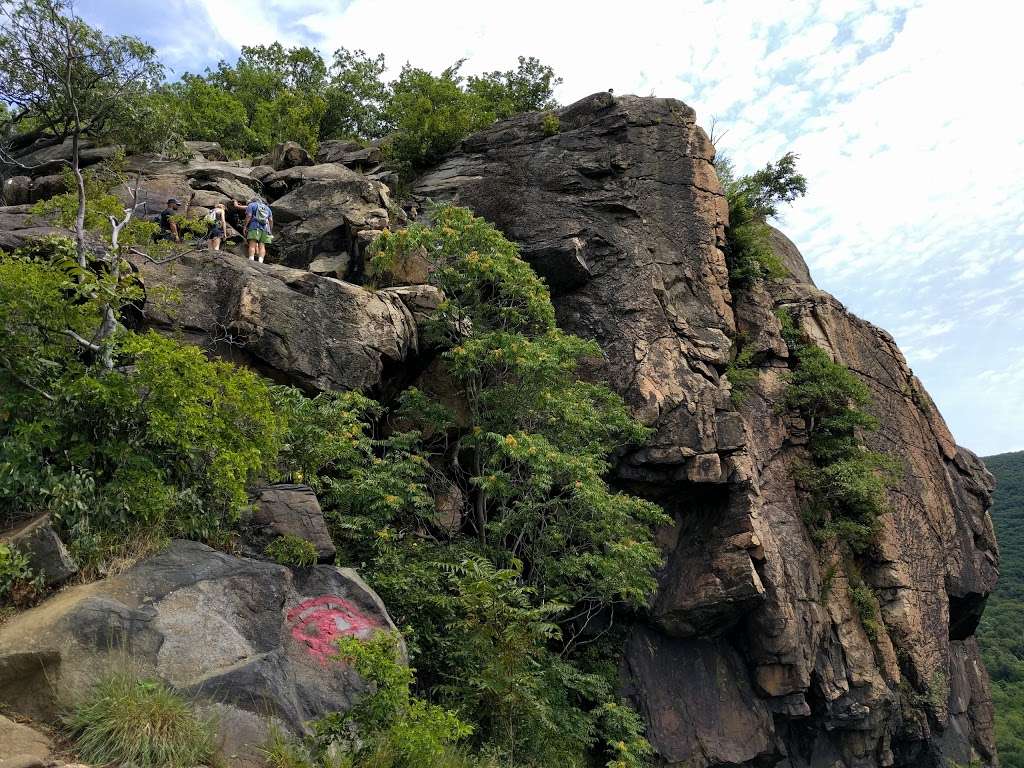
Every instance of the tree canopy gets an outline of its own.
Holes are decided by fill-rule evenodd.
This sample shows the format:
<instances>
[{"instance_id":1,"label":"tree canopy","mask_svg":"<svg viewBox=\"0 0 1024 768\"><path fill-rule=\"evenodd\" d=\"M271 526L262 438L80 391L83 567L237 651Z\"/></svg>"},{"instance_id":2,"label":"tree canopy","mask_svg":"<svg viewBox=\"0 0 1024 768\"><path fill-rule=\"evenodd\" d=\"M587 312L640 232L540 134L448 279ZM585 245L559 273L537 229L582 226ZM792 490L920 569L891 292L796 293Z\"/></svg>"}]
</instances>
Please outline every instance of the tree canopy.
<instances>
[{"instance_id":1,"label":"tree canopy","mask_svg":"<svg viewBox=\"0 0 1024 768\"><path fill-rule=\"evenodd\" d=\"M282 141L296 141L312 152L325 139L382 140L398 168L412 172L435 160L469 133L518 112L553 108L553 89L561 82L550 67L531 57L519 57L516 68L462 77L460 60L437 75L407 63L395 79L388 81L385 57L339 47L327 60L318 49L306 46L286 47L279 43L243 47L234 63L225 60L201 73L184 73L177 81L163 82L164 70L150 44L131 36L109 36L78 18L69 0L18 0L0 7L5 24L0 36L0 101L6 104L0 116L0 125L7 150L21 150L39 140L55 144L69 137L88 136L123 143L136 150L153 150L174 154L186 140L218 141L232 155L261 155Z\"/></svg>"},{"instance_id":2,"label":"tree canopy","mask_svg":"<svg viewBox=\"0 0 1024 768\"><path fill-rule=\"evenodd\" d=\"M22 0L0 7L3 29L0 33L0 99L10 106L8 130L16 130L31 137L48 136L57 141L83 134L98 136L106 134L129 135L148 91L160 84L164 71L152 47L133 36L108 36L74 16L67 0Z\"/></svg>"}]
</instances>

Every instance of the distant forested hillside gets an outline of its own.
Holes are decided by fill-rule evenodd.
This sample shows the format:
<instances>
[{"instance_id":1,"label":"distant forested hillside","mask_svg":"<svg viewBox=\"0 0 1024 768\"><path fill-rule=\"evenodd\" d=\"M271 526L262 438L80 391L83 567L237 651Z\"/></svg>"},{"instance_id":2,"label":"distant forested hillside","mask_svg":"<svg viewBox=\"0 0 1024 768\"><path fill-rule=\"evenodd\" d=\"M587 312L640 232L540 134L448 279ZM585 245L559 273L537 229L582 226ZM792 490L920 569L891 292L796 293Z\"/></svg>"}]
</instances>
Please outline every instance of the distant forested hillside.
<instances>
[{"instance_id":1,"label":"distant forested hillside","mask_svg":"<svg viewBox=\"0 0 1024 768\"><path fill-rule=\"evenodd\" d=\"M992 678L997 721L997 738L1002 767L1007 768L1024 768L1024 451L985 457L984 462L996 478L997 484L992 511L1001 553L1001 574L996 593L990 599L978 633L985 662Z\"/></svg>"}]
</instances>

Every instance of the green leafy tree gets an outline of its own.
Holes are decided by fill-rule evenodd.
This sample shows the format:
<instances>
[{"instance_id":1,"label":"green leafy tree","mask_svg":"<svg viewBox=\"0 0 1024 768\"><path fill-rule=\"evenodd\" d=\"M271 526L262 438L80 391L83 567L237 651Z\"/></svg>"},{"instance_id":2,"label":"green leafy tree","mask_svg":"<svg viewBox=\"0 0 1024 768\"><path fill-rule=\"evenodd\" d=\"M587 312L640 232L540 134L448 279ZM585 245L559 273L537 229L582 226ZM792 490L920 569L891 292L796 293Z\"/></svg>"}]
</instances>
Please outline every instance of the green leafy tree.
<instances>
[{"instance_id":1,"label":"green leafy tree","mask_svg":"<svg viewBox=\"0 0 1024 768\"><path fill-rule=\"evenodd\" d=\"M222 362L211 362L197 349L154 334L138 335L121 329L109 338L105 349L117 365L109 367L77 338L94 331L113 300L89 282L104 280L103 275L85 271L89 279L82 283L67 240L0 258L0 399L5 405L0 417L0 497L6 521L50 511L78 556L98 568L120 548L174 534L217 543L226 537L248 499L247 487L255 478L270 472L285 426L273 408L268 386L252 373Z\"/></svg>"},{"instance_id":2,"label":"green leafy tree","mask_svg":"<svg viewBox=\"0 0 1024 768\"><path fill-rule=\"evenodd\" d=\"M460 61L436 76L425 70L405 65L399 77L391 86L391 98L385 110L385 119L395 132L390 141L390 150L394 159L405 169L417 171L430 165L456 146L464 137L494 121L495 115L487 99L476 93L468 93L463 86L463 78L458 72L464 62Z\"/></svg>"},{"instance_id":3,"label":"green leafy tree","mask_svg":"<svg viewBox=\"0 0 1024 768\"><path fill-rule=\"evenodd\" d=\"M251 115L252 127L261 147L268 149L278 143L285 141L296 141L311 152L317 152L321 122L327 110L327 103L322 96L293 90L283 92L273 100L258 103Z\"/></svg>"},{"instance_id":4,"label":"green leafy tree","mask_svg":"<svg viewBox=\"0 0 1024 768\"><path fill-rule=\"evenodd\" d=\"M163 72L152 47L131 36L109 37L74 15L72 6L64 0L19 0L0 6L0 16L5 20L0 36L0 99L14 108L14 125L24 120L35 127L33 135L45 145L71 138L72 150L69 164L77 182L78 204L74 228L79 266L86 266L85 224L85 189L80 167L80 145L83 137L131 133L137 105L145 100L147 92L158 84Z\"/></svg>"},{"instance_id":5,"label":"green leafy tree","mask_svg":"<svg viewBox=\"0 0 1024 768\"><path fill-rule=\"evenodd\" d=\"M726 253L731 285L741 287L760 280L784 277L787 273L771 246L766 219L778 215L779 208L806 194L806 178L796 171L797 156L790 151L777 161L750 175L736 177L730 160L723 155L716 158L715 165L726 196L729 209L729 223L726 229L727 247Z\"/></svg>"},{"instance_id":6,"label":"green leafy tree","mask_svg":"<svg viewBox=\"0 0 1024 768\"><path fill-rule=\"evenodd\" d=\"M156 98L160 104L170 106L180 124L181 134L190 140L213 141L219 142L227 151L245 151L258 147L259 141L250 124L250 117L243 102L235 95L197 75L185 74L179 81L165 85Z\"/></svg>"},{"instance_id":7,"label":"green leafy tree","mask_svg":"<svg viewBox=\"0 0 1024 768\"><path fill-rule=\"evenodd\" d=\"M243 46L240 57L233 66L222 60L216 70L207 73L207 83L240 103L245 111L251 130L242 134L252 141L249 148L256 151L265 151L278 142L289 140L296 141L315 151L320 132L320 125L328 107L323 95L327 82L327 66L317 49L306 47L285 48L277 42L270 45Z\"/></svg>"},{"instance_id":8,"label":"green leafy tree","mask_svg":"<svg viewBox=\"0 0 1024 768\"><path fill-rule=\"evenodd\" d=\"M463 401L461 417L423 392L411 389L391 410L353 393L321 395L311 400L279 389L278 407L287 423L279 471L315 484L343 559L361 564L401 626L417 669L417 690L475 726L470 742L503 764L584 766L596 759L616 768L644 766L650 752L639 717L616 699L617 654L623 636L607 621L619 611L642 605L654 588L653 571L659 561L651 529L667 519L656 507L607 487L608 454L621 444L643 440L647 433L630 419L622 401L605 388L582 380L576 372L583 357L599 354L595 346L557 331L548 290L500 233L462 208L434 210L432 224L382 236L372 257L381 265L422 246L434 262L435 280L449 298L432 320L430 332ZM461 499L454 522L439 520L435 487L455 482Z\"/></svg>"},{"instance_id":9,"label":"green leafy tree","mask_svg":"<svg viewBox=\"0 0 1024 768\"><path fill-rule=\"evenodd\" d=\"M286 48L276 42L270 45L243 46L237 62L233 66L224 61L219 62L217 69L207 74L209 82L236 96L244 105L249 113L253 114L260 103L274 101L283 94L292 91L311 94L322 88L326 76L327 68L318 50L307 47Z\"/></svg>"},{"instance_id":10,"label":"green leafy tree","mask_svg":"<svg viewBox=\"0 0 1024 768\"><path fill-rule=\"evenodd\" d=\"M368 527L376 535L354 537L373 546L352 553L369 561L377 585L399 617L413 625L408 636L419 654L422 683L481 727L476 738L507 760L533 765L582 764L585 755L610 749L628 765L641 765L644 744L638 720L631 725L625 738L603 739L605 704L616 706L613 682L581 660L581 630L613 606L641 606L654 589L653 570L659 561L651 530L666 519L657 507L607 487L608 454L619 445L643 441L647 432L630 419L622 401L603 386L583 381L576 373L583 358L600 354L596 346L557 330L547 289L500 232L462 208L435 209L432 226L419 225L379 238L373 258L383 265L413 249L423 249L434 264L433 279L448 297L435 314L431 333L464 400L464 420L457 428L422 407L407 408L398 419L412 429L382 451L373 470L336 485L337 499L349 499L334 527L343 541L360 509L377 511ZM430 487L429 468L444 456L450 456L466 502L462 527L454 539L409 537L412 531L431 531L430 507L417 490ZM415 461L426 448L424 435L440 435L440 454L428 451L426 464ZM387 483L401 476L401 490Z\"/></svg>"},{"instance_id":11,"label":"green leafy tree","mask_svg":"<svg viewBox=\"0 0 1024 768\"><path fill-rule=\"evenodd\" d=\"M648 432L630 418L621 399L603 386L583 381L576 374L582 359L600 355L598 346L557 330L547 287L518 256L515 246L487 223L458 207L436 209L433 227L417 225L397 234L386 234L378 241L377 255L422 247L435 263L434 280L448 298L440 308L434 333L451 347L445 354L452 375L462 386L469 412L469 428L459 444L465 451L466 489L473 501L472 525L481 544L500 543L512 556L530 562L530 577L546 597L575 604L586 595L606 601L623 600L640 605L654 586L649 573L659 559L646 531L664 519L659 509L628 495L611 493L602 477L609 469L606 457L618 445L643 442ZM607 543L624 541L622 551Z\"/></svg>"},{"instance_id":12,"label":"green leafy tree","mask_svg":"<svg viewBox=\"0 0 1024 768\"><path fill-rule=\"evenodd\" d=\"M806 178L796 170L797 154L788 151L782 158L749 175L741 177L735 181L735 194L744 196L754 216L764 219L776 216L781 205L788 204L805 195L807 190Z\"/></svg>"},{"instance_id":13,"label":"green leafy tree","mask_svg":"<svg viewBox=\"0 0 1024 768\"><path fill-rule=\"evenodd\" d=\"M329 73L328 85L325 95L327 106L320 128L320 139L335 138L360 138L371 139L380 138L384 132L384 111L389 95L389 90L383 78L386 67L383 53L373 58L361 50L350 51L344 47L335 51Z\"/></svg>"},{"instance_id":14,"label":"green leafy tree","mask_svg":"<svg viewBox=\"0 0 1024 768\"><path fill-rule=\"evenodd\" d=\"M496 120L524 111L554 108L553 89L561 82L550 68L534 58L519 57L518 68L465 78L459 73L461 61L437 75L407 64L397 79L389 84L383 79L386 67L383 55L372 56L361 50L336 49L328 66L316 49L307 47L286 48L278 43L244 47L235 64L223 61L203 76L186 74L180 82L167 85L149 102L151 110L170 109L168 119L185 138L219 141L228 150L253 153L265 152L280 141L293 140L314 152L320 140L335 138L366 140L386 139L392 159L405 173L413 173L436 161L466 136Z\"/></svg>"},{"instance_id":15,"label":"green leafy tree","mask_svg":"<svg viewBox=\"0 0 1024 768\"><path fill-rule=\"evenodd\" d=\"M504 72L495 71L467 78L467 91L480 96L497 119L505 119L519 113L552 109L558 106L553 96L553 91L563 80L555 75L554 70L533 57L518 56L518 68Z\"/></svg>"}]
</instances>

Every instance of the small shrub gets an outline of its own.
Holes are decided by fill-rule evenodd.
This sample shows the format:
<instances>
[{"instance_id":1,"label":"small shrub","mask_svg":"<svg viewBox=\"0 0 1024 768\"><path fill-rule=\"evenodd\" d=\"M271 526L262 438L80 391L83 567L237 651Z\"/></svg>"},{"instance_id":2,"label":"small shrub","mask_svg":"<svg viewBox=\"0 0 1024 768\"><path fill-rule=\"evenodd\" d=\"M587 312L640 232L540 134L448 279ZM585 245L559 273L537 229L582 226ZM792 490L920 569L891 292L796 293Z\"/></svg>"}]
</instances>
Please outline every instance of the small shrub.
<instances>
[{"instance_id":1,"label":"small shrub","mask_svg":"<svg viewBox=\"0 0 1024 768\"><path fill-rule=\"evenodd\" d=\"M870 586L864 583L860 583L855 586L851 584L850 593L851 600L867 636L873 643L877 641L883 629L880 617L880 610L878 600Z\"/></svg>"},{"instance_id":2,"label":"small shrub","mask_svg":"<svg viewBox=\"0 0 1024 768\"><path fill-rule=\"evenodd\" d=\"M745 346L729 364L726 370L726 375L732 387L730 397L732 404L737 407L743 404L759 378L759 371L755 361L755 350Z\"/></svg>"},{"instance_id":3,"label":"small shrub","mask_svg":"<svg viewBox=\"0 0 1024 768\"><path fill-rule=\"evenodd\" d=\"M797 367L790 375L790 384L785 395L785 405L800 412L808 421L808 432L821 436L823 430L840 431L849 435L857 427L876 427L877 423L855 407L867 404L870 400L870 392L867 386L844 366L832 360L826 351L812 344L808 343L800 346L796 354ZM852 413L858 413L858 424L851 420Z\"/></svg>"},{"instance_id":4,"label":"small shrub","mask_svg":"<svg viewBox=\"0 0 1024 768\"><path fill-rule=\"evenodd\" d=\"M24 604L30 601L41 587L41 578L37 575L33 575L30 565L28 556L6 543L0 542L0 604L9 601L15 604Z\"/></svg>"},{"instance_id":5,"label":"small shrub","mask_svg":"<svg viewBox=\"0 0 1024 768\"><path fill-rule=\"evenodd\" d=\"M811 503L805 511L805 521L814 528L814 538L820 543L838 541L847 544L855 554L863 553L872 545L879 528L879 517L889 509L888 490L898 477L898 464L890 456L865 449L861 434L878 428L877 420L861 408L871 401L869 387L847 368L829 357L828 353L804 338L792 316L783 309L778 314L783 336L790 348L795 364L784 399L785 406L799 412L806 422L813 465L803 468L798 477L811 493Z\"/></svg>"},{"instance_id":6,"label":"small shrub","mask_svg":"<svg viewBox=\"0 0 1024 768\"><path fill-rule=\"evenodd\" d=\"M272 732L270 739L260 750L270 768L317 768L321 763L312 753L308 746L303 742L288 736L275 728ZM345 767L352 764L348 762Z\"/></svg>"},{"instance_id":7,"label":"small shrub","mask_svg":"<svg viewBox=\"0 0 1024 768\"><path fill-rule=\"evenodd\" d=\"M731 163L724 157L717 158L715 163L726 197L729 209L729 223L726 229L727 248L726 253L730 282L733 287L744 287L761 280L785 277L788 273L770 245L770 230L764 220L777 215L780 204L789 203L806 193L806 178L795 171L797 156L793 153L787 153L778 161L752 174L737 178L733 176Z\"/></svg>"},{"instance_id":8,"label":"small shrub","mask_svg":"<svg viewBox=\"0 0 1024 768\"><path fill-rule=\"evenodd\" d=\"M743 287L759 281L784 278L789 274L776 254L770 243L768 226L764 222L750 219L744 221L742 201L735 201L730 204L730 224L727 228L727 262L731 287ZM739 221L733 223L733 216Z\"/></svg>"},{"instance_id":9,"label":"small shrub","mask_svg":"<svg viewBox=\"0 0 1024 768\"><path fill-rule=\"evenodd\" d=\"M275 539L265 548L265 554L280 564L290 566L303 568L315 565L318 560L318 554L314 545L306 540L290 534L286 534Z\"/></svg>"},{"instance_id":10,"label":"small shrub","mask_svg":"<svg viewBox=\"0 0 1024 768\"><path fill-rule=\"evenodd\" d=\"M373 686L349 711L328 714L313 724L314 736L302 742L275 733L263 751L271 768L417 768L424 766L467 768L481 764L458 749L456 743L468 737L473 730L452 712L412 696L413 671L398 661L397 638L381 631L365 642L349 636L338 641L339 655L335 658L350 665Z\"/></svg>"},{"instance_id":11,"label":"small shrub","mask_svg":"<svg viewBox=\"0 0 1024 768\"><path fill-rule=\"evenodd\" d=\"M817 513L810 518L820 526L816 534L821 541L834 540L845 541L855 553L863 553L872 545L879 528L878 517L888 510L887 489L895 477L895 462L883 454L867 451L861 451L811 470L807 474Z\"/></svg>"},{"instance_id":12,"label":"small shrub","mask_svg":"<svg viewBox=\"0 0 1024 768\"><path fill-rule=\"evenodd\" d=\"M111 764L136 766L140 768L188 768L207 763L214 755L213 724L197 717L189 703L160 681L139 678L127 673L112 673L100 680L66 719L65 723L79 756L87 762L99 765Z\"/></svg>"},{"instance_id":13,"label":"small shrub","mask_svg":"<svg viewBox=\"0 0 1024 768\"><path fill-rule=\"evenodd\" d=\"M550 112L544 115L542 119L542 128L544 135L550 137L558 134L561 129L560 124L560 120L557 114Z\"/></svg>"},{"instance_id":14,"label":"small shrub","mask_svg":"<svg viewBox=\"0 0 1024 768\"><path fill-rule=\"evenodd\" d=\"M789 350L793 352L799 347L802 342L802 334L791 312L788 308L783 306L774 310L774 315L778 319L780 326L780 334L786 343Z\"/></svg>"}]
</instances>

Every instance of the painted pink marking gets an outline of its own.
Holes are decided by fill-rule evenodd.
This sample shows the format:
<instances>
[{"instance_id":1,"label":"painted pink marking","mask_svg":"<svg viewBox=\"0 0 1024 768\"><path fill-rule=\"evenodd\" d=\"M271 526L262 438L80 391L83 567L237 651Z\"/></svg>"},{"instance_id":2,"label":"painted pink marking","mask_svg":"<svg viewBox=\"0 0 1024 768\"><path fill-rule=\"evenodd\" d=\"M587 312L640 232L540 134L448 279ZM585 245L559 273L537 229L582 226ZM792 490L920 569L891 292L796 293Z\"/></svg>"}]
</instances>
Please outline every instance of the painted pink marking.
<instances>
[{"instance_id":1,"label":"painted pink marking","mask_svg":"<svg viewBox=\"0 0 1024 768\"><path fill-rule=\"evenodd\" d=\"M352 635L364 637L380 625L376 620L363 614L349 600L329 594L306 600L292 608L288 613L286 618L291 628L291 634L296 640L306 645L309 653L320 662L326 663L327 657L337 652L335 641L338 637Z\"/></svg>"}]
</instances>

